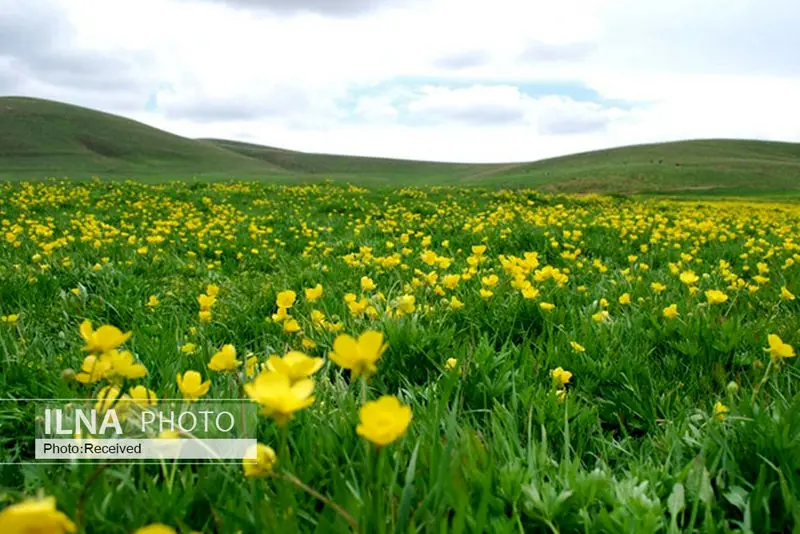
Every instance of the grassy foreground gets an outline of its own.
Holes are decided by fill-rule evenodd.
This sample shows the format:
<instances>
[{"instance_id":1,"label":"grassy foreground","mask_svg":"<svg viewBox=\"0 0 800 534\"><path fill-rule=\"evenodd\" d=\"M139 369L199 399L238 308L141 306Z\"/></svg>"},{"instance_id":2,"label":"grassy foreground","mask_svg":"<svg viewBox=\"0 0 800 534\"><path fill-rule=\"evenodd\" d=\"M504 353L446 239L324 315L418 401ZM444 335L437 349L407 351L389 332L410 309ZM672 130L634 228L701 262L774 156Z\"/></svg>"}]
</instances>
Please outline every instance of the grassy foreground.
<instances>
[{"instance_id":1,"label":"grassy foreground","mask_svg":"<svg viewBox=\"0 0 800 534\"><path fill-rule=\"evenodd\" d=\"M289 187L251 183L149 185L93 181L0 184L0 366L0 388L5 398L96 398L101 391L143 399L195 396L214 398L256 398L273 412L260 418L258 440L266 446L259 465L24 465L0 465L0 532L25 532L19 522L60 524L45 532L133 533L206 532L789 532L800 515L800 383L794 356L800 322L796 294L800 289L800 210L797 205L773 203L643 201L595 196L550 196L528 190L502 191L440 187L379 191L332 185ZM86 320L133 333L123 344L134 360L99 372L87 362L79 326ZM0 415L3 463L24 460L34 425L26 403L6 403ZM278 388L287 370L274 358L295 350L317 359L295 368L293 393ZM192 370L210 383L206 393L177 383L176 375ZM38 492L63 514L31 504ZM356 337L371 331L358 348L343 335ZM398 400L368 405L384 395Z\"/></svg>"},{"instance_id":2,"label":"grassy foreground","mask_svg":"<svg viewBox=\"0 0 800 534\"><path fill-rule=\"evenodd\" d=\"M800 144L746 140L696 140L615 148L525 163L489 164L445 163L307 153L220 139L186 139L119 116L48 100L17 97L0 97L0 179L14 180L49 177L89 178L96 176L121 179L132 178L147 182L162 182L172 179L194 179L209 181L234 178L289 184L331 181L368 186L447 185L478 185L496 188L531 187L547 192L659 193L795 196L800 192Z\"/></svg>"}]
</instances>

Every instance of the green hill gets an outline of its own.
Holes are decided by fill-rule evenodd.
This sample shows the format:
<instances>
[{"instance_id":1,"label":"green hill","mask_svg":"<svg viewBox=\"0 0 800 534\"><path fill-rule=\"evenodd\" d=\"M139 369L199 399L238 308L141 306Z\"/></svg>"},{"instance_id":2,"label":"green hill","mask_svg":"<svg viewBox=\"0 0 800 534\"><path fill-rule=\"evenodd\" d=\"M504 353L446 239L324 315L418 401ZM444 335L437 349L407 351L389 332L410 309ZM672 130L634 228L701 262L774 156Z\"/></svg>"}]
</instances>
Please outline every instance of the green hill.
<instances>
[{"instance_id":1,"label":"green hill","mask_svg":"<svg viewBox=\"0 0 800 534\"><path fill-rule=\"evenodd\" d=\"M81 107L45 100L16 97L2 97L0 101L0 173L5 175L30 176L53 175L57 176L114 175L162 174L166 176L174 172L180 174L242 172L246 173L265 172L281 173L282 170L204 142L180 137L129 119Z\"/></svg>"},{"instance_id":2,"label":"green hill","mask_svg":"<svg viewBox=\"0 0 800 534\"><path fill-rule=\"evenodd\" d=\"M95 175L106 177L134 177L146 180L199 177L209 179L232 177L292 181L313 181L330 179L366 184L450 184L500 186L529 186L551 191L598 192L728 193L737 194L800 192L800 143L718 139L685 141L614 148L525 163L501 164L458 164L306 153L227 140L183 138L122 117L76 106L32 98L2 97L0 101L0 178L14 179L50 176L85 177Z\"/></svg>"}]
</instances>

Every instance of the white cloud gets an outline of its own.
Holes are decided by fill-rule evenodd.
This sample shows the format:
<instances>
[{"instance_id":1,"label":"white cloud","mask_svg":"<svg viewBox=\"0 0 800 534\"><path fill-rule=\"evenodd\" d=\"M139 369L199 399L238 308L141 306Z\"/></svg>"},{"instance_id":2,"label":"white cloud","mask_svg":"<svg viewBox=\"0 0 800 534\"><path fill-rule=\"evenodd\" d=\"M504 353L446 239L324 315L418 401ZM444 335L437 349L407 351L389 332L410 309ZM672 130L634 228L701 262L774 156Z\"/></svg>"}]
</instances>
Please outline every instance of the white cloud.
<instances>
[{"instance_id":1,"label":"white cloud","mask_svg":"<svg viewBox=\"0 0 800 534\"><path fill-rule=\"evenodd\" d=\"M413 117L417 117L427 122L452 122L476 125L506 124L521 123L525 121L526 109L530 107L531 98L523 95L517 87L500 85L492 86L479 85L465 88L451 89L446 87L428 86L422 88L422 94L407 106Z\"/></svg>"},{"instance_id":2,"label":"white cloud","mask_svg":"<svg viewBox=\"0 0 800 534\"><path fill-rule=\"evenodd\" d=\"M354 114L365 121L381 123L382 122L391 122L398 118L398 111L390 99L386 97L364 97L359 100L354 109Z\"/></svg>"},{"instance_id":3,"label":"white cloud","mask_svg":"<svg viewBox=\"0 0 800 534\"><path fill-rule=\"evenodd\" d=\"M231 137L302 150L469 161L518 161L624 144L697 137L752 137L800 141L800 66L794 56L800 45L800 9L794 0L654 0L566 1L545 3L522 0L468 1L432 0L421 2L349 0L345 2L266 0L142 0L138 2L79 0L0 0L0 31L7 26L33 36L52 35L57 42L42 38L21 47L16 37L7 45L0 34L0 65L11 65L0 72L0 92L59 99L121 113L188 136ZM158 110L146 110L155 94Z\"/></svg>"}]
</instances>

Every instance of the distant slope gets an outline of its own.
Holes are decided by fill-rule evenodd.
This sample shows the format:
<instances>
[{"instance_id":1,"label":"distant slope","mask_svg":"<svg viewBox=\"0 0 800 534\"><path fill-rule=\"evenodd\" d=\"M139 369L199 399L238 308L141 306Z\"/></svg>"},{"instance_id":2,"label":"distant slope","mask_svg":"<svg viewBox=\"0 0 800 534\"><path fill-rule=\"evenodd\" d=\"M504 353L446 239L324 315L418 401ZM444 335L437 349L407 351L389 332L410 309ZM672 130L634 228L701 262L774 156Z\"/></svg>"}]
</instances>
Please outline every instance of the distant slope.
<instances>
[{"instance_id":1,"label":"distant slope","mask_svg":"<svg viewBox=\"0 0 800 534\"><path fill-rule=\"evenodd\" d=\"M188 171L201 172L266 171L283 172L261 161L254 160L200 141L180 137L125 118L81 107L46 100L18 97L1 97L0 102L0 166L5 174L16 172L27 174L51 173L59 176L91 173L120 175L128 173L133 174L168 173L174 170L184 174Z\"/></svg>"},{"instance_id":2,"label":"distant slope","mask_svg":"<svg viewBox=\"0 0 800 534\"><path fill-rule=\"evenodd\" d=\"M800 190L800 143L741 140L698 140L631 146L589 152L525 163L503 164L472 164L438 163L306 153L225 140L206 139L210 143L300 174L325 174L334 178L371 179L389 178L406 183L477 184L493 186L535 186L541 189L554 191L641 192L706 191L719 189L734 193L747 192Z\"/></svg>"},{"instance_id":3,"label":"distant slope","mask_svg":"<svg viewBox=\"0 0 800 534\"><path fill-rule=\"evenodd\" d=\"M683 141L623 147L577 154L506 167L500 172L492 174L489 179L512 184L538 185L545 189L569 191L672 191L721 189L734 193L740 190L771 191L800 190L800 143L722 139Z\"/></svg>"},{"instance_id":4,"label":"distant slope","mask_svg":"<svg viewBox=\"0 0 800 534\"><path fill-rule=\"evenodd\" d=\"M420 182L432 177L436 181L450 181L469 177L481 172L493 172L503 166L495 164L473 164L432 162L397 159L308 153L221 139L203 139L201 140L245 156L261 160L290 172L309 175L348 176L356 176L375 179L387 179L411 182Z\"/></svg>"},{"instance_id":5,"label":"distant slope","mask_svg":"<svg viewBox=\"0 0 800 534\"><path fill-rule=\"evenodd\" d=\"M181 179L195 176L210 179L238 177L286 181L316 181L329 178L353 183L407 185L474 185L540 188L544 190L578 192L636 192L757 194L766 193L800 193L800 144L762 141L711 139L632 146L589 152L527 163L499 164L458 164L307 153L221 139L187 139L121 117L81 107L51 101L20 97L0 97L0 178L11 179L47 176L84 177L94 175L109 177L133 177L150 180Z\"/></svg>"}]
</instances>

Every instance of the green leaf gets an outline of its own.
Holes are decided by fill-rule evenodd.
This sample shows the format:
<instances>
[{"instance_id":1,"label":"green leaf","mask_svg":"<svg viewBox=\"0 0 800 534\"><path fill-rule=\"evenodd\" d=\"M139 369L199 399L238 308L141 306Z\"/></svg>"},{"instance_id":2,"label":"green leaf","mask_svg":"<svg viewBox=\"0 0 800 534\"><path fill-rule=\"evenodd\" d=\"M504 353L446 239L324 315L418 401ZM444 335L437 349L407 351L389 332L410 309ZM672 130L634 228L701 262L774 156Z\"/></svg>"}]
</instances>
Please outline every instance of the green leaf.
<instances>
[{"instance_id":1,"label":"green leaf","mask_svg":"<svg viewBox=\"0 0 800 534\"><path fill-rule=\"evenodd\" d=\"M398 521L395 528L395 534L401 534L407 531L410 518L410 509L412 500L415 493L415 489L413 484L418 453L420 442L417 441L406 472L405 483L401 496L400 506L398 512Z\"/></svg>"},{"instance_id":2,"label":"green leaf","mask_svg":"<svg viewBox=\"0 0 800 534\"><path fill-rule=\"evenodd\" d=\"M685 509L685 491L682 483L676 483L668 499L668 508L671 516L675 517Z\"/></svg>"}]
</instances>

